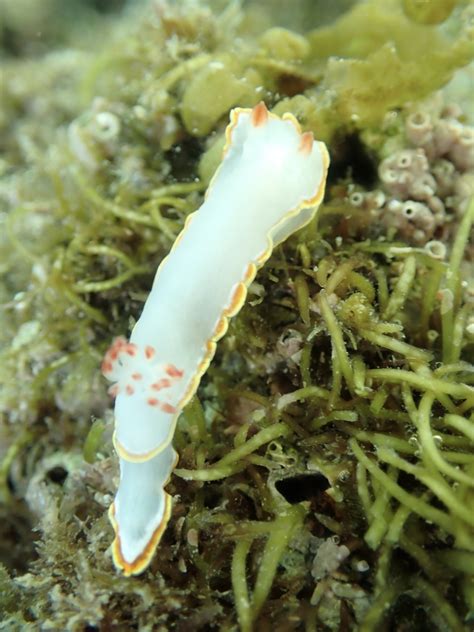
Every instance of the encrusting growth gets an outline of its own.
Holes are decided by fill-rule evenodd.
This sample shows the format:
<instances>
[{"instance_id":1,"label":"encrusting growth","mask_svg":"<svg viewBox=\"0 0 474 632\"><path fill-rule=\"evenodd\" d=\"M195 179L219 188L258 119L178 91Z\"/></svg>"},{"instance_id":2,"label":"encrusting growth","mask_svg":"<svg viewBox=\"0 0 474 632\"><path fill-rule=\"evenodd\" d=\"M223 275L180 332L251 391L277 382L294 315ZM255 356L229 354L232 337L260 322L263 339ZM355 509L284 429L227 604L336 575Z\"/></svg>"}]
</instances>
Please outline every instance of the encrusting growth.
<instances>
[{"instance_id":1,"label":"encrusting growth","mask_svg":"<svg viewBox=\"0 0 474 632\"><path fill-rule=\"evenodd\" d=\"M311 132L302 134L297 120L289 113L279 117L268 112L264 102L251 109L233 109L227 130L223 161L212 181L201 208L187 220L170 253L158 268L151 292L129 341L117 338L104 358L102 369L105 376L114 382L110 393L116 397L114 443L120 458L121 478L118 492L109 514L116 533L113 549L115 565L127 575L141 573L149 563L169 519L171 508L170 500L164 489L176 461L176 455L171 444L178 416L193 395L214 354L217 340L226 333L228 320L240 310L257 271L268 259L274 246L310 221L323 197L329 160L325 144L315 141Z\"/></svg>"}]
</instances>

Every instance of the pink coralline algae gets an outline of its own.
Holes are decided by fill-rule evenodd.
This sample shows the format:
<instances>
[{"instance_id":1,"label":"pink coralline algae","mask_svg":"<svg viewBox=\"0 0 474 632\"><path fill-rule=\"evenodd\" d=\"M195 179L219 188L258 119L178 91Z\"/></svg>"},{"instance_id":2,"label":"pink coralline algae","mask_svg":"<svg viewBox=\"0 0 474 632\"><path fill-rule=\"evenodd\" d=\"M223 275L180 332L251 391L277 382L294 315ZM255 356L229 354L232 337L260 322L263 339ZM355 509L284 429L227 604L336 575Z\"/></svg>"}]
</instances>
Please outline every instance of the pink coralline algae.
<instances>
[{"instance_id":1,"label":"pink coralline algae","mask_svg":"<svg viewBox=\"0 0 474 632\"><path fill-rule=\"evenodd\" d=\"M462 216L470 196L474 194L474 127L462 123L462 113L457 106L445 106L437 111L427 106L413 111L405 118L403 134L404 147L393 152L380 163L378 173L382 190L363 193L358 191L350 194L348 200L351 205L372 211L372 217L393 235L415 245L424 245L433 238L443 239L453 220Z\"/></svg>"},{"instance_id":2,"label":"pink coralline algae","mask_svg":"<svg viewBox=\"0 0 474 632\"><path fill-rule=\"evenodd\" d=\"M444 110L444 115L434 121L430 114L422 112L416 112L407 117L405 127L408 140L414 145L423 149L427 157L431 160L435 160L439 158L447 158L461 172L474 168L474 128L463 124L458 119L461 113L455 107L449 107Z\"/></svg>"}]
</instances>

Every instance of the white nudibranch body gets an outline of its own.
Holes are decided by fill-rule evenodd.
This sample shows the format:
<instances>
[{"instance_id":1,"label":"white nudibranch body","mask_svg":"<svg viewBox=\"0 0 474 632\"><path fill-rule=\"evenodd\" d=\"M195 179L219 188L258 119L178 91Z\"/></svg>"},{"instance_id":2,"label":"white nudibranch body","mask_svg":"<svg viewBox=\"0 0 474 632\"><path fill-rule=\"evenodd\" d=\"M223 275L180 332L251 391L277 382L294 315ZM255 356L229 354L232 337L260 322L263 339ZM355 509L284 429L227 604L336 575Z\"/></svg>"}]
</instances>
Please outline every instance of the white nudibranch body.
<instances>
[{"instance_id":1,"label":"white nudibranch body","mask_svg":"<svg viewBox=\"0 0 474 632\"><path fill-rule=\"evenodd\" d=\"M120 458L120 482L117 495L109 513L116 535L113 545L114 562L126 575L139 574L148 565L170 517L171 501L164 488L176 463L176 455L171 444L178 416L193 395L215 352L216 342L226 333L229 318L235 315L244 303L249 285L276 245L310 221L323 197L329 159L325 145L314 140L310 132L302 134L298 122L290 113L279 117L268 112L262 103L251 109L234 109L231 113L223 159L209 187L203 205L190 216L168 255L158 268L150 295L128 341L122 338L115 340L105 357L102 367L105 376L115 382L110 391L116 396L114 443Z\"/></svg>"}]
</instances>

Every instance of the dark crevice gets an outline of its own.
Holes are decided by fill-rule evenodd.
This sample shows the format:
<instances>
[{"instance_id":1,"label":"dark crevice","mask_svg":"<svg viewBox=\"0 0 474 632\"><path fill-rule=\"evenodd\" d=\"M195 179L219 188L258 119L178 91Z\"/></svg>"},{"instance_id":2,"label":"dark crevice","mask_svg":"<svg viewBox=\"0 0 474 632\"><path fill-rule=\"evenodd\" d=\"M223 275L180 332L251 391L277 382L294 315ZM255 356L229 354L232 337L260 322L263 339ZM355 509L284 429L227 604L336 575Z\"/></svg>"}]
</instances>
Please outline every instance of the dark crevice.
<instances>
[{"instance_id":1,"label":"dark crevice","mask_svg":"<svg viewBox=\"0 0 474 632\"><path fill-rule=\"evenodd\" d=\"M301 475L276 481L275 486L278 491L289 503L294 504L304 501L310 500L330 487L330 483L324 475L318 473Z\"/></svg>"},{"instance_id":2,"label":"dark crevice","mask_svg":"<svg viewBox=\"0 0 474 632\"><path fill-rule=\"evenodd\" d=\"M366 189L371 189L376 186L378 179L376 161L367 148L362 142L358 134L353 133L344 136L336 137L333 145L331 149L331 165L329 171L328 178L330 182L335 182L342 179L349 178Z\"/></svg>"},{"instance_id":3,"label":"dark crevice","mask_svg":"<svg viewBox=\"0 0 474 632\"><path fill-rule=\"evenodd\" d=\"M181 141L165 153L165 159L170 164L173 177L177 180L189 179L189 175L194 173L197 174L197 165L204 151L203 142L199 139L189 136Z\"/></svg>"},{"instance_id":4,"label":"dark crevice","mask_svg":"<svg viewBox=\"0 0 474 632\"><path fill-rule=\"evenodd\" d=\"M63 485L68 476L68 471L64 468L60 466L56 466L47 472L47 476L50 481L59 485Z\"/></svg>"}]
</instances>

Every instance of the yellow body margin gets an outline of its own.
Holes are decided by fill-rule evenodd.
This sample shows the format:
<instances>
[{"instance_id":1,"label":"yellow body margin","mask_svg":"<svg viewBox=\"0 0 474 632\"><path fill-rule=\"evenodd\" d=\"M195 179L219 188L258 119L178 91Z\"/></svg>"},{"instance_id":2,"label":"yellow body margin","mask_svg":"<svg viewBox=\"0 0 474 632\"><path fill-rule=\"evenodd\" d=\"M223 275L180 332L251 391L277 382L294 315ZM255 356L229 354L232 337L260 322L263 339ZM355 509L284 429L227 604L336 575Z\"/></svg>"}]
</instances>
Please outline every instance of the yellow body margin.
<instances>
[{"instance_id":1,"label":"yellow body margin","mask_svg":"<svg viewBox=\"0 0 474 632\"><path fill-rule=\"evenodd\" d=\"M163 515L161 520L141 554L131 562L127 562L124 558L122 554L120 538L118 526L115 516L115 502L110 506L108 512L108 516L115 533L115 537L111 545L113 561L117 569L122 571L125 576L137 575L142 573L149 565L170 519L172 507L172 497L167 493L163 491L165 506ZM176 466L178 461L178 457L176 454L171 472ZM164 487L169 483L169 477L164 485Z\"/></svg>"},{"instance_id":2,"label":"yellow body margin","mask_svg":"<svg viewBox=\"0 0 474 632\"><path fill-rule=\"evenodd\" d=\"M161 539L171 515L171 496L164 491L165 499L165 510L161 521L141 554L131 563L127 562L122 555L120 537L117 523L115 517L115 503L110 506L108 514L111 523L115 533L115 538L112 544L112 551L113 561L117 569L122 571L125 576L137 575L142 573L150 563L154 555L156 549Z\"/></svg>"},{"instance_id":3,"label":"yellow body margin","mask_svg":"<svg viewBox=\"0 0 474 632\"><path fill-rule=\"evenodd\" d=\"M121 458L133 462L145 462L163 451L170 443L173 437L177 420L181 411L195 394L202 376L207 370L215 352L217 341L226 334L229 319L237 314L245 302L249 286L254 279L259 269L263 266L270 256L274 246L274 235L285 222L296 216L304 209L314 207L314 211L298 229L311 221L324 195L329 159L327 149L323 143L318 143L322 155L323 173L318 188L311 197L301 202L296 208L290 209L268 233L266 248L258 256L255 261L249 263L242 279L236 283L232 291L229 304L223 307L222 313L215 326L212 334L205 344L206 351L185 393L177 406L177 412L172 421L167 439L155 449L143 454L131 454L121 445L114 434L114 445ZM140 574L148 565L161 538L171 514L171 497L165 492L165 510L162 519L142 553L131 564L124 559L121 552L120 538L115 517L115 508L113 503L109 510L109 517L116 535L112 547L114 563L127 576ZM229 124L226 129L226 141L223 153L224 158L232 142L232 135L241 115L250 115L258 108L265 108L263 103L252 109L244 108L236 108L231 111ZM171 248L170 255L177 246L191 223L194 213L186 218L184 227ZM285 113L282 118L291 122L301 135L301 128L295 117L289 113ZM153 283L158 283L160 273L168 259L169 255L162 260ZM220 166L211 180L206 195L208 195L219 172ZM267 112L267 116L278 119L278 116Z\"/></svg>"},{"instance_id":4,"label":"yellow body margin","mask_svg":"<svg viewBox=\"0 0 474 632\"><path fill-rule=\"evenodd\" d=\"M155 449L142 454L134 454L127 451L114 436L113 440L115 449L122 458L134 462L144 462L152 458L165 449L172 439L180 412L185 405L191 400L197 389L201 378L207 370L214 355L217 341L225 335L228 327L228 320L239 312L245 302L248 288L260 268L266 263L272 252L274 245L273 236L280 226L306 208L314 207L314 212L308 218L304 225L311 221L324 195L327 171L329 166L329 156L324 143L318 143L322 155L323 165L323 175L319 187L312 197L305 200L295 208L289 210L269 232L267 236L267 246L254 262L250 262L249 266L242 280L236 283L229 305L225 306L218 322L215 327L212 335L206 344L206 353L203 357L191 381L187 390L177 406L178 411L170 425L170 431L166 441ZM230 122L225 131L226 141L223 152L223 158L232 142L232 135L241 115L251 115L253 108L234 108L230 115ZM184 227L177 237L169 253L162 261L157 270L154 283L158 282L159 276L170 255L178 245L192 221L193 213L187 217ZM292 123L299 134L301 134L301 127L294 115L286 112L281 118ZM213 182L218 175L220 167L218 167L209 185L206 195L211 191ZM270 118L280 119L276 114L267 113Z\"/></svg>"},{"instance_id":5,"label":"yellow body margin","mask_svg":"<svg viewBox=\"0 0 474 632\"><path fill-rule=\"evenodd\" d=\"M178 411L170 425L170 431L166 440L153 450L139 454L130 453L120 443L114 434L113 440L115 449L122 458L135 463L142 463L154 457L167 447L172 440L180 413L196 392L202 377L209 367L215 352L216 347L215 343L223 337L227 331L229 319L238 314L245 302L248 288L258 271L268 260L273 250L273 235L287 220L295 216L304 209L314 207L314 211L308 218L305 225L312 220L323 198L326 184L327 171L329 167L329 156L325 144L318 142L323 161L323 176L317 191L309 198L301 202L296 208L290 209L270 231L267 237L267 246L264 251L260 253L255 261L250 263L242 280L236 283L229 305L223 308L221 317L217 323L212 335L206 343L206 352L198 366L197 370L190 382L187 391L178 403L177 407ZM223 158L232 142L232 134L239 121L239 117L244 114L251 114L253 110L249 108L234 108L230 115L230 122L225 131L226 141L223 152ZM187 217L183 228L177 237L169 253L161 262L156 273L154 283L158 283L160 272L171 254L183 237L191 223L194 212ZM281 117L285 121L289 121L294 125L297 132L301 135L301 126L293 115L287 112ZM208 195L220 169L219 165L210 183L206 193ZM277 119L281 118L269 112L267 116Z\"/></svg>"}]
</instances>

